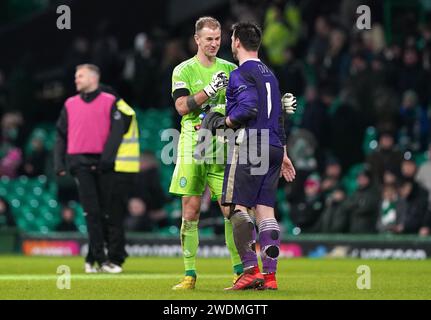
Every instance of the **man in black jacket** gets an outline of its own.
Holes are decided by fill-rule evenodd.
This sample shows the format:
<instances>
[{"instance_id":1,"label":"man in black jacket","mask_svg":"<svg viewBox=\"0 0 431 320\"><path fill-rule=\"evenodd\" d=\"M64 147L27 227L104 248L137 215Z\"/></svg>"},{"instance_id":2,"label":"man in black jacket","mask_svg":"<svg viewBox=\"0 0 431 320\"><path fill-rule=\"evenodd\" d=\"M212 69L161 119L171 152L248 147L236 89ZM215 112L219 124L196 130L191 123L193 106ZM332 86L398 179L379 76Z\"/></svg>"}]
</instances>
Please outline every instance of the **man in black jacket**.
<instances>
[{"instance_id":1,"label":"man in black jacket","mask_svg":"<svg viewBox=\"0 0 431 320\"><path fill-rule=\"evenodd\" d=\"M343 205L344 210L349 213L349 232L359 234L368 234L377 232L376 225L378 217L380 198L380 193L372 179L372 173L367 167L357 176L358 189L347 199Z\"/></svg>"},{"instance_id":2,"label":"man in black jacket","mask_svg":"<svg viewBox=\"0 0 431 320\"><path fill-rule=\"evenodd\" d=\"M423 228L430 228L428 201L428 192L412 179L410 178L404 178L399 184L399 188L400 200L399 200L396 208L397 214L397 224L394 231L397 233L418 233Z\"/></svg>"},{"instance_id":3,"label":"man in black jacket","mask_svg":"<svg viewBox=\"0 0 431 320\"><path fill-rule=\"evenodd\" d=\"M115 160L119 146L122 140L126 118L117 108L118 99L112 94L102 91L99 86L100 71L97 66L89 64L77 66L75 77L76 88L79 94L68 98L57 122L57 134L54 157L55 172L60 176L66 175L66 166L74 177L77 184L80 201L85 213L89 237L89 253L86 259L85 271L89 273L98 271L93 265L97 262L102 271L112 273L122 272L122 267L109 261L104 249L103 215L109 212L109 199L112 192Z\"/></svg>"}]
</instances>

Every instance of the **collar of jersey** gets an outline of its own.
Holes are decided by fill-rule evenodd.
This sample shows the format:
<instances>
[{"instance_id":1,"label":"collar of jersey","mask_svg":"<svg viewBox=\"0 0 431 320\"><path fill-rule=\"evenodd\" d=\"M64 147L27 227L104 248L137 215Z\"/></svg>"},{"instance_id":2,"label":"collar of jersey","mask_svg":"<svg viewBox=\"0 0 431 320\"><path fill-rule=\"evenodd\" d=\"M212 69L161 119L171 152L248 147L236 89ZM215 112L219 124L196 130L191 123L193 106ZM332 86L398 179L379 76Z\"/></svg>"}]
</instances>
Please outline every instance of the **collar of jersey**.
<instances>
[{"instance_id":1,"label":"collar of jersey","mask_svg":"<svg viewBox=\"0 0 431 320\"><path fill-rule=\"evenodd\" d=\"M199 65L206 69L210 69L209 70L213 68L216 68L217 63L217 59L219 58L215 57L216 58L214 64L212 66L208 67L204 66L199 60L197 57L197 55L195 55L194 58Z\"/></svg>"},{"instance_id":2,"label":"collar of jersey","mask_svg":"<svg viewBox=\"0 0 431 320\"><path fill-rule=\"evenodd\" d=\"M243 62L241 65L249 61L255 61L260 62L261 60L257 58L251 58L247 59L244 61Z\"/></svg>"}]
</instances>

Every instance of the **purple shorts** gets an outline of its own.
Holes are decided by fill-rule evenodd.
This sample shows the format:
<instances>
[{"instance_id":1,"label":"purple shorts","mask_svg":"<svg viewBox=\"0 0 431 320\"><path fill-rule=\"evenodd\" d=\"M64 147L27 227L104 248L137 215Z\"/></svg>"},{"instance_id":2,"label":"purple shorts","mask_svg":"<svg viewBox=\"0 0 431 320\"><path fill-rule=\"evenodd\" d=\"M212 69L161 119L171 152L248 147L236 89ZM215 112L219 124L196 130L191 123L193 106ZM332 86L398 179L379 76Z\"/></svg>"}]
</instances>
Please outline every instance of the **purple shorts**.
<instances>
[{"instance_id":1,"label":"purple shorts","mask_svg":"<svg viewBox=\"0 0 431 320\"><path fill-rule=\"evenodd\" d=\"M270 145L266 148L262 148L259 153L253 152L241 153L243 145L236 145L230 151L229 158L230 160L225 169L222 198L221 201L223 205L241 205L250 208L259 205L264 205L270 207L274 207L276 202L276 196L284 152L283 148ZM251 154L258 154L258 158Z\"/></svg>"}]
</instances>

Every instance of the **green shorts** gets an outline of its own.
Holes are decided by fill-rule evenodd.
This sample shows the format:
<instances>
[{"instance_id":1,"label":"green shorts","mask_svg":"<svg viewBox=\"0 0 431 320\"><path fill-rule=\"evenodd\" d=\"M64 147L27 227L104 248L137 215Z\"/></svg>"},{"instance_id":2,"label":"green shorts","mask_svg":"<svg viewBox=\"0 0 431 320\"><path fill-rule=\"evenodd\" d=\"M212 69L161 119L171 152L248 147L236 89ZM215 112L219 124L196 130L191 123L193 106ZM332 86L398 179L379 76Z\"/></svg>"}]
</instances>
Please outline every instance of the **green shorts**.
<instances>
[{"instance_id":1,"label":"green shorts","mask_svg":"<svg viewBox=\"0 0 431 320\"><path fill-rule=\"evenodd\" d=\"M170 193L182 196L194 196L196 195L201 196L204 192L207 184L208 185L211 193L211 197L213 201L221 198L223 185L225 164L209 164L205 163L193 164L187 164L179 162L176 165L175 170L173 174L169 191Z\"/></svg>"}]
</instances>

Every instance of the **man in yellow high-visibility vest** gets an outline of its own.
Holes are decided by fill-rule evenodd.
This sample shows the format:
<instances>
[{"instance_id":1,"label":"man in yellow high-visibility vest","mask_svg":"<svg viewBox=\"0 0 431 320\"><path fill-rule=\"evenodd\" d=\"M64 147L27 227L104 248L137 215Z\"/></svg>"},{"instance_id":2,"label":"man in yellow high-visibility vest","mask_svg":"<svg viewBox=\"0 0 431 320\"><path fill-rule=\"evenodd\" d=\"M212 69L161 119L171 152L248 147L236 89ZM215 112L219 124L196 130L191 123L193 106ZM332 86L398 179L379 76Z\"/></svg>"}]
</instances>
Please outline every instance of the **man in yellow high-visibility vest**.
<instances>
[{"instance_id":1,"label":"man in yellow high-visibility vest","mask_svg":"<svg viewBox=\"0 0 431 320\"><path fill-rule=\"evenodd\" d=\"M131 193L131 189L135 184L136 173L139 173L140 164L139 131L135 111L121 99L117 103L118 110L122 113L123 121L120 130L122 129L124 133L116 155L114 167L114 182L111 190L112 192L110 211L107 216L105 230L108 249L108 257L111 262L119 266L123 264L127 255L125 247L124 219L127 213L127 209L128 199ZM103 166L103 155L102 157L102 168Z\"/></svg>"}]
</instances>

